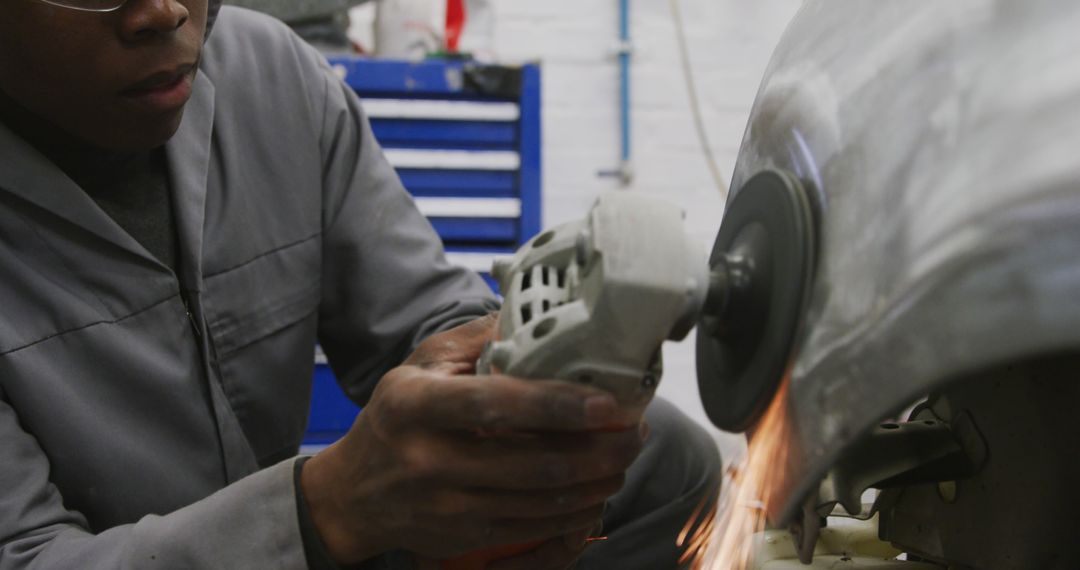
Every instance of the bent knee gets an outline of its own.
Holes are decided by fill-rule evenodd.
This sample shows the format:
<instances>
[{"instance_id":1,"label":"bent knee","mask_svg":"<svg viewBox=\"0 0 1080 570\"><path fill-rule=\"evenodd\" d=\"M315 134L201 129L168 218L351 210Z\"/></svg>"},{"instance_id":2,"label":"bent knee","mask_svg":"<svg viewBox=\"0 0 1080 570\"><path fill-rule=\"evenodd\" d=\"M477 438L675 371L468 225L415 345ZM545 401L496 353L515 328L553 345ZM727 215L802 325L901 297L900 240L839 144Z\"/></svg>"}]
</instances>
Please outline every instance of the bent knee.
<instances>
[{"instance_id":1,"label":"bent knee","mask_svg":"<svg viewBox=\"0 0 1080 570\"><path fill-rule=\"evenodd\" d=\"M665 399L656 398L645 412L645 419L649 425L649 437L642 452L642 460L653 464L653 472L664 475L673 491L678 489L682 496L716 492L721 473L722 459L716 442L706 429Z\"/></svg>"}]
</instances>

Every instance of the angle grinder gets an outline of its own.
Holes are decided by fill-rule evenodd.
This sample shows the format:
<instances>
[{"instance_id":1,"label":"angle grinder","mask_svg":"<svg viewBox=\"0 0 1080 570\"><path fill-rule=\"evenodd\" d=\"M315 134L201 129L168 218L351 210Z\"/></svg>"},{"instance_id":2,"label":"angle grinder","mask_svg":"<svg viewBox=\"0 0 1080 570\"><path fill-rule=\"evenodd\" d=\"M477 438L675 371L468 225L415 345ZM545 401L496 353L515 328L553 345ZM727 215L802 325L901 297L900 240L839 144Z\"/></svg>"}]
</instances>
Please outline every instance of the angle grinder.
<instances>
[{"instance_id":1,"label":"angle grinder","mask_svg":"<svg viewBox=\"0 0 1080 570\"><path fill-rule=\"evenodd\" d=\"M665 340L682 340L697 324L697 367L699 390L709 419L720 429L743 432L755 422L771 400L787 367L809 287L814 259L813 217L808 198L799 180L784 171L766 170L752 177L729 202L710 257L685 231L683 211L662 199L629 191L602 195L584 220L562 225L538 235L509 258L497 261L493 271L504 297L495 338L485 349L476 367L480 374L499 373L526 379L559 379L598 387L613 393L630 421L635 423L655 394L662 372L660 349ZM481 570L488 562L530 550L538 544L524 544L475 553L443 563L443 570Z\"/></svg>"}]
</instances>

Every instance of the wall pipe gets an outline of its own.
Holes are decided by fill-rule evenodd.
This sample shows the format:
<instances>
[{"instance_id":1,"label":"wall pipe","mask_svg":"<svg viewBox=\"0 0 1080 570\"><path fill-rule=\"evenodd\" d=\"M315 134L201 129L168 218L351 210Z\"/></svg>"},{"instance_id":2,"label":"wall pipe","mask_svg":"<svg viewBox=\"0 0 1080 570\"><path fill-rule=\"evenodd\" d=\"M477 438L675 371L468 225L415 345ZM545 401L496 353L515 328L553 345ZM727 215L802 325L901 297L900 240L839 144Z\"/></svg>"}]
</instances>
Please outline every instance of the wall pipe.
<instances>
[{"instance_id":1,"label":"wall pipe","mask_svg":"<svg viewBox=\"0 0 1080 570\"><path fill-rule=\"evenodd\" d=\"M616 51L619 67L619 89L620 155L618 167L614 170L604 170L597 173L601 176L618 178L623 187L630 185L633 179L632 152L631 95L631 60L633 53L630 25L630 0L618 0L619 20L619 41Z\"/></svg>"},{"instance_id":2,"label":"wall pipe","mask_svg":"<svg viewBox=\"0 0 1080 570\"><path fill-rule=\"evenodd\" d=\"M621 134L621 151L618 175L621 182L625 185L630 184L633 178L631 142L632 138L630 86L631 78L630 66L633 48L631 40L630 27L630 11L629 0L619 0L620 40L618 53L620 74L620 112Z\"/></svg>"}]
</instances>

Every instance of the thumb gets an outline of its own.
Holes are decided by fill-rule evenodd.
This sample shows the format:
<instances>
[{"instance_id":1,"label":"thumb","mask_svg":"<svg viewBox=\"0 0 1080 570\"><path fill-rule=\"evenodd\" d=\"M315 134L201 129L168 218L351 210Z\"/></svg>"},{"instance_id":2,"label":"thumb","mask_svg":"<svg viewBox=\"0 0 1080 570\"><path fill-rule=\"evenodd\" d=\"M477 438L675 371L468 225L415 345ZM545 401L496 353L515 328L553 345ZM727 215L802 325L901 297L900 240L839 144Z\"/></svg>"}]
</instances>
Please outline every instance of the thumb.
<instances>
[{"instance_id":1,"label":"thumb","mask_svg":"<svg viewBox=\"0 0 1080 570\"><path fill-rule=\"evenodd\" d=\"M491 312L482 317L475 319L449 330L445 334L453 333L457 338L463 342L471 344L475 344L481 347L492 338L496 331L499 320L499 313Z\"/></svg>"},{"instance_id":2,"label":"thumb","mask_svg":"<svg viewBox=\"0 0 1080 570\"><path fill-rule=\"evenodd\" d=\"M486 343L492 339L498 322L498 314L493 313L473 320L452 329L433 335L421 343L403 364L421 367L426 369L443 368L453 369L453 373L464 373L469 371L479 357Z\"/></svg>"}]
</instances>

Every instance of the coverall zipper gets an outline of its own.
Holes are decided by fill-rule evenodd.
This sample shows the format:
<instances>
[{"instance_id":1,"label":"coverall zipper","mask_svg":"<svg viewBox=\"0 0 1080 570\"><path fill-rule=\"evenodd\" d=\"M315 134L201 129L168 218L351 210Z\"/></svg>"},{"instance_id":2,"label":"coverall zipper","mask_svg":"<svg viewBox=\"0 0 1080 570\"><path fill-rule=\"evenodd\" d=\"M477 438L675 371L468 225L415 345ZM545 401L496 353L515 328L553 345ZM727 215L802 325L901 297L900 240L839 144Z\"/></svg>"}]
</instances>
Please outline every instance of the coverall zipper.
<instances>
[{"instance_id":1,"label":"coverall zipper","mask_svg":"<svg viewBox=\"0 0 1080 570\"><path fill-rule=\"evenodd\" d=\"M185 293L181 291L180 296L187 317L196 337L201 340L202 338L202 334L197 322L191 310L188 299Z\"/></svg>"}]
</instances>

